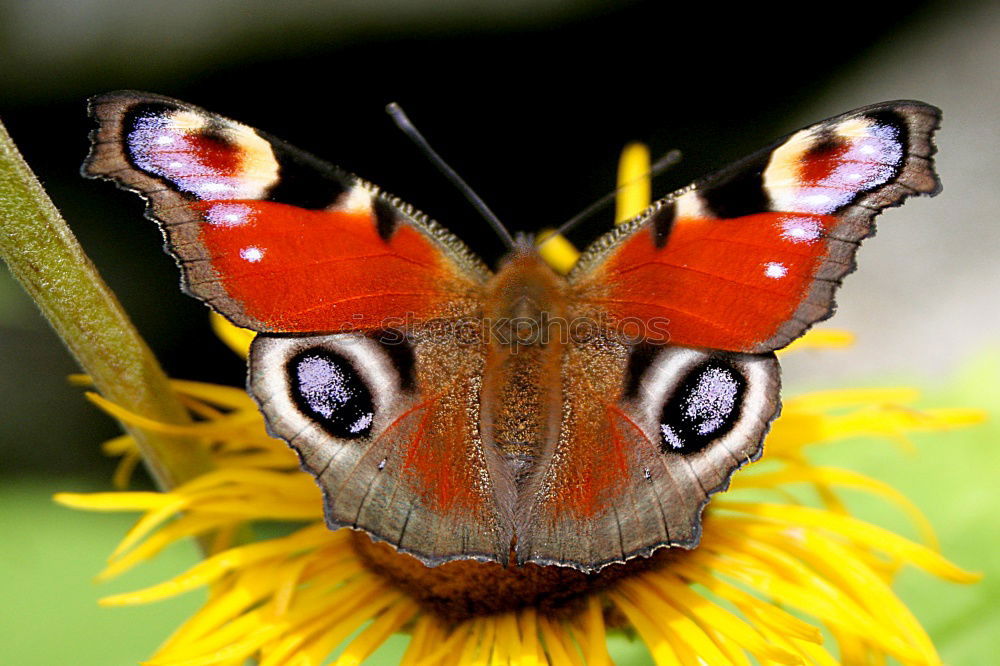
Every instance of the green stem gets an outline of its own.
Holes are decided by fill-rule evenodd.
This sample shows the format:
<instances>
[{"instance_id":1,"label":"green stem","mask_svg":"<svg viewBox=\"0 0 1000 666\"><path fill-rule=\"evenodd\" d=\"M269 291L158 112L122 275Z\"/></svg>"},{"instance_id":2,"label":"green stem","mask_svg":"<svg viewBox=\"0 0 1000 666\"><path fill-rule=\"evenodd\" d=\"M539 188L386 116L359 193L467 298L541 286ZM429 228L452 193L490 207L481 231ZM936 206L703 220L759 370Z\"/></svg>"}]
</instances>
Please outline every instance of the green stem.
<instances>
[{"instance_id":1,"label":"green stem","mask_svg":"<svg viewBox=\"0 0 1000 666\"><path fill-rule=\"evenodd\" d=\"M117 299L102 279L0 123L0 255L37 304L101 393L108 399L140 415L160 421L179 424L190 423L189 416L169 386L167 378L149 349L128 318ZM212 464L207 452L196 442L126 427L135 439L150 473L162 489L169 489L210 469Z\"/></svg>"}]
</instances>

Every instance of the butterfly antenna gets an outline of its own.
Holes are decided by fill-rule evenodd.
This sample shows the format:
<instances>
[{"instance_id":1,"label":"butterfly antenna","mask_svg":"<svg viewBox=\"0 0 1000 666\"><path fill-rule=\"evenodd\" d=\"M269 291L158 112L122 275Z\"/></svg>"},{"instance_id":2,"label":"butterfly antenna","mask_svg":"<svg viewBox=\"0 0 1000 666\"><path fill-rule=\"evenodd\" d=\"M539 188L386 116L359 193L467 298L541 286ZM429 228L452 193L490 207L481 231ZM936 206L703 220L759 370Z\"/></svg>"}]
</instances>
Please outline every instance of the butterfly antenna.
<instances>
[{"instance_id":1,"label":"butterfly antenna","mask_svg":"<svg viewBox=\"0 0 1000 666\"><path fill-rule=\"evenodd\" d=\"M456 172L443 160L411 122L403 110L396 102L387 105L386 110L400 130L404 132L445 176L452 183L489 223L498 234L509 249L514 249L515 242L511 234L488 206Z\"/></svg>"},{"instance_id":2,"label":"butterfly antenna","mask_svg":"<svg viewBox=\"0 0 1000 666\"><path fill-rule=\"evenodd\" d=\"M648 172L622 184L595 201L561 225L553 232L546 234L544 239L537 244L540 247L556 236L562 235L611 203L622 189L644 178L656 176L679 163L682 156L680 151L675 149L667 152L655 161Z\"/></svg>"}]
</instances>

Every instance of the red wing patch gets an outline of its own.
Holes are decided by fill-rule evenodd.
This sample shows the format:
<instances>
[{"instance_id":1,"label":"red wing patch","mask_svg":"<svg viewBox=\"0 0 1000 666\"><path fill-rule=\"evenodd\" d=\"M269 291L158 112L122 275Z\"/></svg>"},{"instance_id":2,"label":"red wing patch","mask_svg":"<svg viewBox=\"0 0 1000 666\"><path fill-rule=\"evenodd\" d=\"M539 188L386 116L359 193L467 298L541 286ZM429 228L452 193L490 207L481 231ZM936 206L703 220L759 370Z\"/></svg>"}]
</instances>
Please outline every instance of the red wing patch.
<instances>
[{"instance_id":1,"label":"red wing patch","mask_svg":"<svg viewBox=\"0 0 1000 666\"><path fill-rule=\"evenodd\" d=\"M634 321L647 341L757 353L782 348L833 311L833 294L841 279L852 270L858 243L874 231L874 218L883 208L899 204L909 194L935 194L939 188L930 159L933 149L931 135L938 125L939 111L917 102L892 102L864 108L807 128L731 167L657 203L640 218L619 228L588 251L571 277L580 307L595 307L617 322Z\"/></svg>"},{"instance_id":2,"label":"red wing patch","mask_svg":"<svg viewBox=\"0 0 1000 666\"><path fill-rule=\"evenodd\" d=\"M200 202L192 206L208 222L200 226L201 241L211 260L211 270L227 295L242 304L244 312L271 331L302 332L368 330L391 327L402 328L407 312L420 319L445 315L463 295L461 282L454 277L454 269L426 236L412 226L400 226L388 240L381 237L369 212L337 211L312 211L274 202L258 201ZM472 290L467 287L470 306L474 307ZM189 281L188 288L197 289L199 285Z\"/></svg>"},{"instance_id":3,"label":"red wing patch","mask_svg":"<svg viewBox=\"0 0 1000 666\"><path fill-rule=\"evenodd\" d=\"M643 233L625 242L601 269L600 279L607 287L596 285L587 290L587 301L602 306L618 320L640 320L648 325L645 337L651 341L738 351L773 336L779 324L791 318L807 294L828 251L823 238L838 222L833 216L773 213L765 213L722 221L705 218L677 219L666 248L658 248ZM821 301L811 313L816 319L826 311Z\"/></svg>"}]
</instances>

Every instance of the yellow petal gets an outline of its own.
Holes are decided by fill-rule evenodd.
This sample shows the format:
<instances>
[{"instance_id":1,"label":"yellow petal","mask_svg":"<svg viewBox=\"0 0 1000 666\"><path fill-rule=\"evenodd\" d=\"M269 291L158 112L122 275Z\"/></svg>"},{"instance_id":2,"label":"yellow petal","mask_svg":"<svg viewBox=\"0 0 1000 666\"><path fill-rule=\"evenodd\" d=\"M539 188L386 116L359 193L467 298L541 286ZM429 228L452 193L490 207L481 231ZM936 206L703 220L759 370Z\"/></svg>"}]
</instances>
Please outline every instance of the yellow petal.
<instances>
[{"instance_id":1,"label":"yellow petal","mask_svg":"<svg viewBox=\"0 0 1000 666\"><path fill-rule=\"evenodd\" d=\"M855 335L847 331L827 329L812 329L786 347L778 351L779 356L791 352L809 349L829 349L844 348L852 345L855 340Z\"/></svg>"},{"instance_id":2,"label":"yellow petal","mask_svg":"<svg viewBox=\"0 0 1000 666\"><path fill-rule=\"evenodd\" d=\"M303 529L287 537L258 542L228 550L206 559L193 567L169 580L138 591L106 597L100 603L106 606L131 605L139 604L174 596L206 584L235 569L247 566L258 561L320 545L330 537L325 525L315 525Z\"/></svg>"},{"instance_id":3,"label":"yellow petal","mask_svg":"<svg viewBox=\"0 0 1000 666\"><path fill-rule=\"evenodd\" d=\"M634 142L627 145L620 154L617 179L619 189L616 199L615 222L620 223L630 220L638 215L649 206L651 201L650 154L648 147L643 143Z\"/></svg>"},{"instance_id":4,"label":"yellow petal","mask_svg":"<svg viewBox=\"0 0 1000 666\"><path fill-rule=\"evenodd\" d=\"M233 324L219 314L213 312L209 314L212 328L216 335L228 346L235 352L245 359L248 355L251 342L256 335L254 331L238 327Z\"/></svg>"},{"instance_id":5,"label":"yellow petal","mask_svg":"<svg viewBox=\"0 0 1000 666\"><path fill-rule=\"evenodd\" d=\"M916 401L920 396L920 392L914 388L902 387L898 388L841 389L811 392L791 397L784 401L784 408L792 410L813 411L823 411L876 404L902 404Z\"/></svg>"},{"instance_id":6,"label":"yellow petal","mask_svg":"<svg viewBox=\"0 0 1000 666\"><path fill-rule=\"evenodd\" d=\"M791 483L803 482L836 485L855 488L875 494L895 504L904 511L918 528L928 546L937 550L938 542L932 526L919 509L903 494L888 484L849 470L836 468L806 465L794 465L775 472L748 474L738 477L732 485L732 489L745 488L768 488Z\"/></svg>"},{"instance_id":7,"label":"yellow petal","mask_svg":"<svg viewBox=\"0 0 1000 666\"><path fill-rule=\"evenodd\" d=\"M781 634L816 643L822 643L822 635L818 628L792 615L773 603L760 599L733 585L716 577L709 572L711 562L706 562L700 567L687 563L672 563L671 570L675 573L692 582L700 584L717 596L731 602L747 616L755 627L763 633L763 627L770 627ZM769 659L781 662L781 658L790 658L782 650L776 655L761 651Z\"/></svg>"},{"instance_id":8,"label":"yellow petal","mask_svg":"<svg viewBox=\"0 0 1000 666\"><path fill-rule=\"evenodd\" d=\"M704 628L710 627L732 639L738 645L763 658L771 659L780 663L798 663L791 653L775 648L768 644L756 630L737 616L715 604L691 589L685 582L664 571L648 575L654 581L648 587L660 595L662 599L693 618Z\"/></svg>"},{"instance_id":9,"label":"yellow petal","mask_svg":"<svg viewBox=\"0 0 1000 666\"><path fill-rule=\"evenodd\" d=\"M591 596L587 601L587 606L584 616L584 629L583 636L586 642L584 646L585 652L585 661L588 666L610 666L610 656L607 650L606 631L603 618L603 611L600 600L597 596Z\"/></svg>"},{"instance_id":10,"label":"yellow petal","mask_svg":"<svg viewBox=\"0 0 1000 666\"><path fill-rule=\"evenodd\" d=\"M951 563L935 551L910 541L890 531L851 517L809 507L760 503L736 502L725 500L718 500L717 507L784 522L793 527L807 526L835 532L869 547L906 561L940 577L956 582L971 583L980 579L981 575L964 570Z\"/></svg>"},{"instance_id":11,"label":"yellow petal","mask_svg":"<svg viewBox=\"0 0 1000 666\"><path fill-rule=\"evenodd\" d=\"M674 640L670 642L675 645L675 652L679 643L689 647L708 663L723 666L733 666L731 662L697 624L677 610L651 588L634 579L627 579L618 584L621 590L640 612L644 612L651 621L654 617L659 623L662 631L671 633Z\"/></svg>"},{"instance_id":12,"label":"yellow petal","mask_svg":"<svg viewBox=\"0 0 1000 666\"><path fill-rule=\"evenodd\" d=\"M336 662L334 666L357 666L391 635L401 629L419 610L415 603L404 598L392 608L379 615L372 624L348 644Z\"/></svg>"},{"instance_id":13,"label":"yellow petal","mask_svg":"<svg viewBox=\"0 0 1000 666\"><path fill-rule=\"evenodd\" d=\"M541 232L537 237L536 244L543 259L558 272L562 274L569 273L579 258L580 253L567 238L561 235L552 236L553 230L549 229Z\"/></svg>"},{"instance_id":14,"label":"yellow petal","mask_svg":"<svg viewBox=\"0 0 1000 666\"><path fill-rule=\"evenodd\" d=\"M69 493L58 493L53 496L54 501L65 506L78 509L101 511L132 511L156 509L175 502L176 498L172 497L168 494L153 492L108 492L106 493L89 493L85 494Z\"/></svg>"},{"instance_id":15,"label":"yellow petal","mask_svg":"<svg viewBox=\"0 0 1000 666\"><path fill-rule=\"evenodd\" d=\"M623 613L638 633L649 650L656 666L682 666L671 643L660 628L658 623L649 619L625 596L617 592L612 592L608 596ZM553 661L553 666L560 666L557 662Z\"/></svg>"}]
</instances>

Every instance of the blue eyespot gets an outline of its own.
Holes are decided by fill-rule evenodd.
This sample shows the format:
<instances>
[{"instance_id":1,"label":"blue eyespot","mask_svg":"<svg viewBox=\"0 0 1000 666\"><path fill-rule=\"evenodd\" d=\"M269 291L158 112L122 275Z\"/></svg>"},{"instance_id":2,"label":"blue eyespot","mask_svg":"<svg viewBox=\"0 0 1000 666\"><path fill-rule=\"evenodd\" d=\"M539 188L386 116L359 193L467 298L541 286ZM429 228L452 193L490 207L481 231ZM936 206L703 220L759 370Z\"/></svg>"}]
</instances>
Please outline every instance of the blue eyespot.
<instances>
[{"instance_id":1,"label":"blue eyespot","mask_svg":"<svg viewBox=\"0 0 1000 666\"><path fill-rule=\"evenodd\" d=\"M299 408L318 422L331 435L344 439L358 439L366 437L370 434L375 413L371 393L362 378L346 358L325 348L312 348L299 353L290 360L287 366L292 396Z\"/></svg>"},{"instance_id":2,"label":"blue eyespot","mask_svg":"<svg viewBox=\"0 0 1000 666\"><path fill-rule=\"evenodd\" d=\"M688 373L664 405L660 419L661 447L664 452L693 453L703 449L707 444L729 432L738 420L746 387L746 379L734 368L715 359L697 366Z\"/></svg>"}]
</instances>

